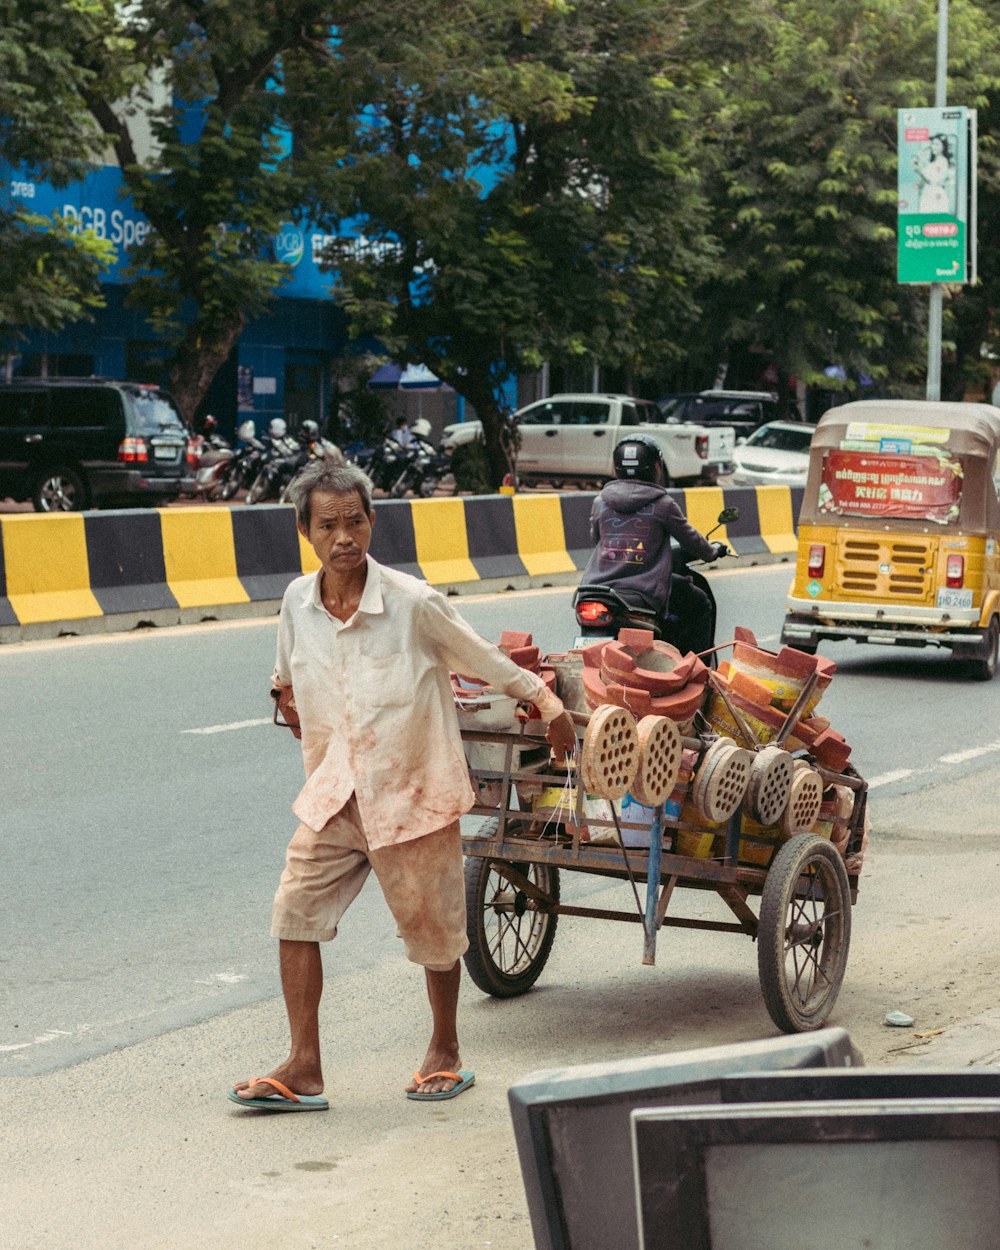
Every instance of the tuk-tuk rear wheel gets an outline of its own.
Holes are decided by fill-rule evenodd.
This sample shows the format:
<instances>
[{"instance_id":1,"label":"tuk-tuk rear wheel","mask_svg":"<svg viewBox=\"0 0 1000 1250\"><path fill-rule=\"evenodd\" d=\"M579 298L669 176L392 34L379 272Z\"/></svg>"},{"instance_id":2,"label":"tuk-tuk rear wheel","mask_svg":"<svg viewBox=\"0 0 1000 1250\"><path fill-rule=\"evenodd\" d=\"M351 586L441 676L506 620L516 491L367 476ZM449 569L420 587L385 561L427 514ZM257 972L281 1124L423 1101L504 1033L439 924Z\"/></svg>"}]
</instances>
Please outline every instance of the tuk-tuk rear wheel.
<instances>
[{"instance_id":1,"label":"tuk-tuk rear wheel","mask_svg":"<svg viewBox=\"0 0 1000 1250\"><path fill-rule=\"evenodd\" d=\"M998 656L1000 656L1000 624L997 617L992 617L984 638L983 651L980 656L970 661L971 674L974 679L985 681L992 680L998 670Z\"/></svg>"}]
</instances>

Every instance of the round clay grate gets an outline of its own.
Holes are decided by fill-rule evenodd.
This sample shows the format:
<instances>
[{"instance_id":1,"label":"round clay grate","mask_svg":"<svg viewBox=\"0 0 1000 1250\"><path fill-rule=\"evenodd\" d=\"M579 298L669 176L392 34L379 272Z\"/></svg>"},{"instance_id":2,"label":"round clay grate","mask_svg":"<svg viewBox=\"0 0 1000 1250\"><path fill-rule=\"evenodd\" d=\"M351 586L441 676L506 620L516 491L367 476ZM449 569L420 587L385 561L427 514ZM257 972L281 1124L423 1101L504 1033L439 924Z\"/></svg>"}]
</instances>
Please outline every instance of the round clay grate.
<instances>
[{"instance_id":1,"label":"round clay grate","mask_svg":"<svg viewBox=\"0 0 1000 1250\"><path fill-rule=\"evenodd\" d=\"M637 723L639 766L632 783L631 794L642 804L654 806L667 801L676 785L680 771L683 747L680 733L675 723L664 716L645 716Z\"/></svg>"},{"instance_id":2,"label":"round clay grate","mask_svg":"<svg viewBox=\"0 0 1000 1250\"><path fill-rule=\"evenodd\" d=\"M708 823L717 824L727 820L739 806L746 792L753 756L751 752L737 746L730 738L720 738L706 753L692 785L691 800L695 808Z\"/></svg>"},{"instance_id":3,"label":"round clay grate","mask_svg":"<svg viewBox=\"0 0 1000 1250\"><path fill-rule=\"evenodd\" d=\"M621 798L629 791L639 763L639 742L635 719L629 711L616 705L605 704L594 711L586 728L581 756L581 775L586 791L609 800Z\"/></svg>"},{"instance_id":4,"label":"round clay grate","mask_svg":"<svg viewBox=\"0 0 1000 1250\"><path fill-rule=\"evenodd\" d=\"M751 766L749 783L743 806L761 825L770 826L778 822L787 807L791 791L794 769L792 755L778 747L766 746L757 753Z\"/></svg>"},{"instance_id":5,"label":"round clay grate","mask_svg":"<svg viewBox=\"0 0 1000 1250\"><path fill-rule=\"evenodd\" d=\"M823 782L819 774L803 762L796 762L789 800L782 819L782 827L787 836L810 831L818 819L822 803L823 791Z\"/></svg>"}]
</instances>

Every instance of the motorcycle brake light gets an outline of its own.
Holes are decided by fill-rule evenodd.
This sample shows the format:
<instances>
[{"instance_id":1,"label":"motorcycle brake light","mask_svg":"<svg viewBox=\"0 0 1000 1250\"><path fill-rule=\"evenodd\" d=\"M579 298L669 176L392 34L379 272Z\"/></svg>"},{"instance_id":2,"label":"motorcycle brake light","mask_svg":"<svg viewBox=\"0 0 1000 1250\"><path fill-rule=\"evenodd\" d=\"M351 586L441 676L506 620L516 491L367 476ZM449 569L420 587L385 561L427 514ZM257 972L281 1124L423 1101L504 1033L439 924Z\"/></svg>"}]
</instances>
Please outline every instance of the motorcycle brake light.
<instances>
[{"instance_id":1,"label":"motorcycle brake light","mask_svg":"<svg viewBox=\"0 0 1000 1250\"><path fill-rule=\"evenodd\" d=\"M821 544L815 544L810 546L808 560L808 571L810 576L817 578L823 575L825 567L825 546Z\"/></svg>"},{"instance_id":2,"label":"motorcycle brake light","mask_svg":"<svg viewBox=\"0 0 1000 1250\"><path fill-rule=\"evenodd\" d=\"M187 441L186 460L189 465L196 468L200 459L198 443L193 438Z\"/></svg>"},{"instance_id":3,"label":"motorcycle brake light","mask_svg":"<svg viewBox=\"0 0 1000 1250\"><path fill-rule=\"evenodd\" d=\"M612 622L612 614L603 603L592 601L583 601L577 605L576 611L578 620L582 623L593 625L604 625Z\"/></svg>"},{"instance_id":4,"label":"motorcycle brake light","mask_svg":"<svg viewBox=\"0 0 1000 1250\"><path fill-rule=\"evenodd\" d=\"M148 450L144 439L137 437L129 436L122 440L118 448L117 457L118 461L128 463L143 463L148 462Z\"/></svg>"},{"instance_id":5,"label":"motorcycle brake light","mask_svg":"<svg viewBox=\"0 0 1000 1250\"><path fill-rule=\"evenodd\" d=\"M964 580L964 556L952 554L947 557L946 572L946 583L948 588L962 588Z\"/></svg>"}]
</instances>

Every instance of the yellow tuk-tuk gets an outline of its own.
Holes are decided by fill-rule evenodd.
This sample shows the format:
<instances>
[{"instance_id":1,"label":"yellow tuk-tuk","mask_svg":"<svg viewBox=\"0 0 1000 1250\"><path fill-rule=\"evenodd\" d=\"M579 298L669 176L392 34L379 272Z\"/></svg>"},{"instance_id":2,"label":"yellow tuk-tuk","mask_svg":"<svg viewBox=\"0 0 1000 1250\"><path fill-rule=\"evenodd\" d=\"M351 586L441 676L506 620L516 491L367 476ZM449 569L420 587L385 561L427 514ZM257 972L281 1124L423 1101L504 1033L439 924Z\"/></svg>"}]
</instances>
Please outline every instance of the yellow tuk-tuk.
<instances>
[{"instance_id":1,"label":"yellow tuk-tuk","mask_svg":"<svg viewBox=\"0 0 1000 1250\"><path fill-rule=\"evenodd\" d=\"M812 440L809 472L799 519L797 563L781 637L783 643L813 654L820 641L850 639L861 643L950 648L955 657L969 662L972 675L986 681L996 674L1000 630L1000 408L985 404L883 400L847 403L822 416Z\"/></svg>"}]
</instances>

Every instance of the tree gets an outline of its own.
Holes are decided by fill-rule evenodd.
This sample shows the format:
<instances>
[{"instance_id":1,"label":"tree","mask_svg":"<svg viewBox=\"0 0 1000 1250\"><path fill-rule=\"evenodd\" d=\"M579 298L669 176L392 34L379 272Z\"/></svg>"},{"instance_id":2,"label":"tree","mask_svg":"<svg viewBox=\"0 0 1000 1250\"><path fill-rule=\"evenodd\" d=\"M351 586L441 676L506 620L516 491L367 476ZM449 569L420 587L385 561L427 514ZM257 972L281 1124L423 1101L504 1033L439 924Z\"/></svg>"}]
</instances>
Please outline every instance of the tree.
<instances>
[{"instance_id":1,"label":"tree","mask_svg":"<svg viewBox=\"0 0 1000 1250\"><path fill-rule=\"evenodd\" d=\"M285 76L300 58L326 57L330 7L312 0L257 2L222 0L208 4L193 0L137 0L117 13L117 43L90 43L83 53L89 77L84 97L88 110L118 158L126 191L154 228L129 257L133 285L128 297L175 346L169 370L172 391L184 416L191 419L218 369L228 357L249 319L265 311L288 270L266 255L279 226L297 214L301 197L287 142ZM142 142L147 129L153 142Z\"/></svg>"},{"instance_id":2,"label":"tree","mask_svg":"<svg viewBox=\"0 0 1000 1250\"><path fill-rule=\"evenodd\" d=\"M834 0L818 6L808 0L788 0L780 5L723 5L699 9L690 28L690 52L704 61L706 88L705 164L711 166L712 214L724 258L721 276L697 292L714 336L702 344L701 367L709 377L719 362L755 351L758 359L773 359L781 376L829 386L823 369L840 366L848 388L859 375L900 381L923 370L926 289L900 286L896 280L896 109L933 103L936 6L928 0L902 10L890 0ZM953 3L950 100L973 105L996 87L996 33L979 6Z\"/></svg>"},{"instance_id":3,"label":"tree","mask_svg":"<svg viewBox=\"0 0 1000 1250\"><path fill-rule=\"evenodd\" d=\"M683 329L696 314L690 288L712 268L702 222L699 183L687 158L691 143L685 90L674 83L676 34L672 12L657 0L583 0L571 8L554 5L518 15L492 6L466 6L444 57L429 50L416 25L374 23L345 27L338 51L341 73L315 83L326 104L303 122L313 150L349 152L349 158L317 171L313 214L333 229L354 228L329 249L337 296L348 310L355 333L376 335L389 348L419 359L469 401L482 420L494 484L508 469L499 386L513 373L555 361L589 357L640 374L676 354Z\"/></svg>"},{"instance_id":4,"label":"tree","mask_svg":"<svg viewBox=\"0 0 1000 1250\"><path fill-rule=\"evenodd\" d=\"M99 34L103 12L101 0L74 0L57 4L47 0L0 0L0 158L61 186L83 173L88 156L95 155L97 135L80 100L88 75L74 60L71 50ZM102 304L98 276L113 257L113 248L89 231L76 231L56 217L48 219L30 211L31 199L25 198L25 209L0 210L0 349L10 351L29 329L56 330Z\"/></svg>"}]
</instances>

